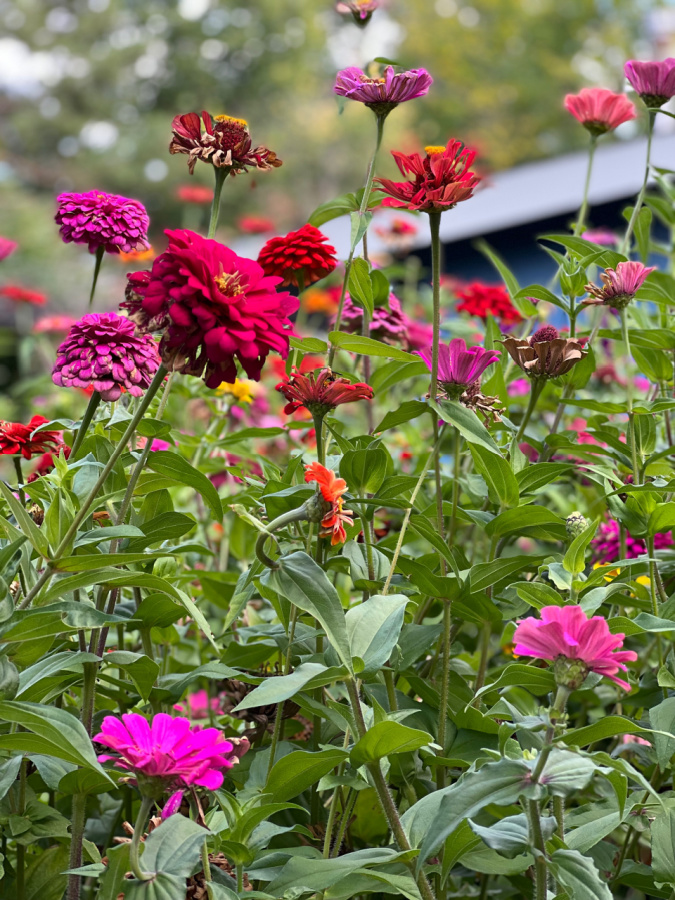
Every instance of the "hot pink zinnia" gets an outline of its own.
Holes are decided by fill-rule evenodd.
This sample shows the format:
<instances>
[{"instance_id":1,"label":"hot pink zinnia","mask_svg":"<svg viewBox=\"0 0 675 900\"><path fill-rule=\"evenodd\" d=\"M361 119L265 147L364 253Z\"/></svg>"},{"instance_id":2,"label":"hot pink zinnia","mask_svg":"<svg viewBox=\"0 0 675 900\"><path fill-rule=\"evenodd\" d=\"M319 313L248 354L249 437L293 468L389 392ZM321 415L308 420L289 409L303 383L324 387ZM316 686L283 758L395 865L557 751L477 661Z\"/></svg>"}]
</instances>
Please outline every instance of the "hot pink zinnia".
<instances>
[{"instance_id":1,"label":"hot pink zinnia","mask_svg":"<svg viewBox=\"0 0 675 900\"><path fill-rule=\"evenodd\" d=\"M388 307L382 306L375 306L369 326L370 336L377 340L389 343L406 342L407 332L407 317L403 311L399 300L394 294L390 292ZM361 334L363 321L363 309L354 303L348 292L344 301L341 320L342 331Z\"/></svg>"},{"instance_id":2,"label":"hot pink zinnia","mask_svg":"<svg viewBox=\"0 0 675 900\"><path fill-rule=\"evenodd\" d=\"M597 136L613 130L623 123L636 117L636 111L632 102L624 94L617 94L610 90L599 88L584 88L577 95L571 94L566 95L564 102L565 107L592 135Z\"/></svg>"},{"instance_id":3,"label":"hot pink zinnia","mask_svg":"<svg viewBox=\"0 0 675 900\"><path fill-rule=\"evenodd\" d=\"M648 276L655 271L655 267L647 267L638 261L618 262L615 269L608 268L601 274L602 288L590 284L586 286L586 290L596 299L590 303L601 303L616 309L621 309L627 306L634 297Z\"/></svg>"},{"instance_id":4,"label":"hot pink zinnia","mask_svg":"<svg viewBox=\"0 0 675 900\"><path fill-rule=\"evenodd\" d=\"M630 84L649 108L660 107L675 95L675 58L668 58L661 61L643 61L631 60L627 61L624 67L625 74Z\"/></svg>"},{"instance_id":5,"label":"hot pink zinnia","mask_svg":"<svg viewBox=\"0 0 675 900\"><path fill-rule=\"evenodd\" d=\"M0 235L0 261L4 260L12 254L18 247L17 243Z\"/></svg>"},{"instance_id":6,"label":"hot pink zinnia","mask_svg":"<svg viewBox=\"0 0 675 900\"><path fill-rule=\"evenodd\" d=\"M266 276L258 262L241 257L220 243L187 230L166 231L169 241L169 248L157 257L150 272L133 273L129 278L131 291L124 305L142 330L163 330L160 352L167 367L197 376L204 374L207 386L215 389L223 382L234 383L238 373L235 360L239 361L249 378L258 381L266 358L271 351L287 357L292 327L288 317L298 309L299 301L286 292L278 293L281 277Z\"/></svg>"},{"instance_id":7,"label":"hot pink zinnia","mask_svg":"<svg viewBox=\"0 0 675 900\"><path fill-rule=\"evenodd\" d=\"M595 536L591 542L591 546L593 553L593 562L603 565L611 564L619 560L621 556L620 525L616 520L612 519L601 523ZM626 552L625 559L634 559L647 554L647 546L645 541L632 537L627 531L625 542ZM673 547L673 542L670 532L655 534L654 545L656 550L667 549Z\"/></svg>"},{"instance_id":8,"label":"hot pink zinnia","mask_svg":"<svg viewBox=\"0 0 675 900\"><path fill-rule=\"evenodd\" d=\"M149 217L143 205L137 200L94 190L83 193L63 193L57 199L58 207L55 220L60 227L60 232L63 242L87 243L90 253L94 253L101 248L109 253L130 252L139 249L148 249L147 233L149 225Z\"/></svg>"},{"instance_id":9,"label":"hot pink zinnia","mask_svg":"<svg viewBox=\"0 0 675 900\"><path fill-rule=\"evenodd\" d=\"M383 78L371 78L358 67L349 67L338 72L334 89L335 94L364 103L369 108L379 115L385 115L401 103L426 95L432 83L433 79L425 69L417 69L396 73L392 66L387 66Z\"/></svg>"},{"instance_id":10,"label":"hot pink zinnia","mask_svg":"<svg viewBox=\"0 0 675 900\"><path fill-rule=\"evenodd\" d=\"M164 713L155 714L150 724L142 715L131 713L123 715L121 720L107 715L103 720L101 732L92 740L111 749L114 753L98 755L99 762L114 761L116 767L131 772L138 778L142 792L156 796L171 788L194 785L217 791L224 781L223 770L232 767L234 747L216 728L201 729L197 726L191 727L189 719L178 717L174 718Z\"/></svg>"},{"instance_id":11,"label":"hot pink zinnia","mask_svg":"<svg viewBox=\"0 0 675 900\"><path fill-rule=\"evenodd\" d=\"M86 388L92 386L107 401L116 401L124 390L133 396L140 396L150 384L159 367L160 362L156 344L150 335L136 335L133 323L128 319L114 313L86 315L72 327L67 337L57 350L57 358L52 375L53 382L60 386Z\"/></svg>"},{"instance_id":12,"label":"hot pink zinnia","mask_svg":"<svg viewBox=\"0 0 675 900\"><path fill-rule=\"evenodd\" d=\"M465 341L461 338L454 338L447 344L440 343L438 351L438 379L441 384L454 395L463 393L468 386L479 380L482 375L489 366L498 361L500 356L499 352L493 351L477 346L467 348ZM423 359L431 371L433 359L431 346L424 350L417 351L417 355Z\"/></svg>"},{"instance_id":13,"label":"hot pink zinnia","mask_svg":"<svg viewBox=\"0 0 675 900\"><path fill-rule=\"evenodd\" d=\"M513 636L514 654L555 661L555 674L557 683L572 688L580 687L589 672L595 672L611 679L627 692L631 685L617 677L618 670L627 671L625 663L635 661L638 655L633 651L616 651L622 646L625 635L621 633L614 634L610 633L606 620L598 615L588 619L579 605L564 606L548 606L540 609L541 619L527 618L519 623Z\"/></svg>"}]
</instances>

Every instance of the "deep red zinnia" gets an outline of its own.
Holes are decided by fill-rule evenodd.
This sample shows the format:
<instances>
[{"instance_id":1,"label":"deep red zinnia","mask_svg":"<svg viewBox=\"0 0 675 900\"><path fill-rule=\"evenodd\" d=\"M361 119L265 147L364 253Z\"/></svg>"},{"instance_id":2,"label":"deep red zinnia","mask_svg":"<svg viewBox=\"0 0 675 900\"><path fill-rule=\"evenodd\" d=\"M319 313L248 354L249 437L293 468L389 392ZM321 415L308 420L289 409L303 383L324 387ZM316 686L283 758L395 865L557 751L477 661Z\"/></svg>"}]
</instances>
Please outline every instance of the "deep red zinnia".
<instances>
[{"instance_id":1,"label":"deep red zinnia","mask_svg":"<svg viewBox=\"0 0 675 900\"><path fill-rule=\"evenodd\" d=\"M47 295L37 291L23 287L24 286L13 284L7 284L0 287L0 296L3 296L15 303L20 304L26 304L36 306L41 306L45 304L47 300Z\"/></svg>"},{"instance_id":2,"label":"deep red zinnia","mask_svg":"<svg viewBox=\"0 0 675 900\"><path fill-rule=\"evenodd\" d=\"M345 377L334 375L330 369L326 368L318 372L314 370L308 374L302 374L295 370L289 380L279 383L275 388L289 401L283 412L289 415L303 407L313 414L323 415L340 405L364 399L371 400L373 396L373 389L365 383L352 383Z\"/></svg>"},{"instance_id":3,"label":"deep red zinnia","mask_svg":"<svg viewBox=\"0 0 675 900\"><path fill-rule=\"evenodd\" d=\"M326 236L314 226L306 224L302 228L283 237L275 237L268 240L259 253L258 260L266 275L282 277L284 286L292 285L306 287L326 277L337 267L336 249L328 244Z\"/></svg>"},{"instance_id":4,"label":"deep red zinnia","mask_svg":"<svg viewBox=\"0 0 675 900\"><path fill-rule=\"evenodd\" d=\"M46 453L55 449L59 442L60 436L57 431L43 431L33 435L34 430L47 423L49 420L39 415L34 415L28 424L0 421L0 455L16 455L21 454L26 460L31 459L33 455Z\"/></svg>"},{"instance_id":5,"label":"deep red zinnia","mask_svg":"<svg viewBox=\"0 0 675 900\"><path fill-rule=\"evenodd\" d=\"M224 245L187 230L166 231L169 241L168 249L156 258L151 271L134 273L129 276L130 291L124 306L142 330L163 330L160 352L167 368L198 376L204 375L207 386L216 389L223 381L233 383L237 376L237 360L250 379L258 381L266 358L271 351L287 357L292 329L288 316L297 310L298 300L286 292L277 293L282 278L266 275L257 262L239 256Z\"/></svg>"},{"instance_id":6,"label":"deep red zinnia","mask_svg":"<svg viewBox=\"0 0 675 900\"><path fill-rule=\"evenodd\" d=\"M520 322L522 318L519 312L513 305L506 289L501 285L489 285L477 281L467 285L460 290L456 291L457 296L462 302L457 305L457 310L479 318L485 321L489 313L503 325L511 325Z\"/></svg>"}]
</instances>

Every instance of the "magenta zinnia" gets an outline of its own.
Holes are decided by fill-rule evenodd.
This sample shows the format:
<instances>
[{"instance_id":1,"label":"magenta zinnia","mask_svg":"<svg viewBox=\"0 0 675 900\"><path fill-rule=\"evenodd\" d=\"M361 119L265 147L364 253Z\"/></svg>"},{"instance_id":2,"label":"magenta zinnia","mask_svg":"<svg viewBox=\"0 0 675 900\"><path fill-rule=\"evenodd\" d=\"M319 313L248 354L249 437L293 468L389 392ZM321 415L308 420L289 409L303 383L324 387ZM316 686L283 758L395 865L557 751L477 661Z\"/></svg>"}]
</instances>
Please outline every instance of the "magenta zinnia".
<instances>
[{"instance_id":1,"label":"magenta zinnia","mask_svg":"<svg viewBox=\"0 0 675 900\"><path fill-rule=\"evenodd\" d=\"M101 732L92 739L113 751L98 756L100 762L113 761L116 767L132 773L138 781L141 792L158 798L165 791L193 785L213 790L220 788L224 780L223 771L232 766L234 746L215 728L201 729L197 726L191 727L189 720L160 713L154 716L151 723L139 714L129 713L120 719L107 715L103 720Z\"/></svg>"},{"instance_id":2,"label":"magenta zinnia","mask_svg":"<svg viewBox=\"0 0 675 900\"><path fill-rule=\"evenodd\" d=\"M0 235L0 261L4 260L12 254L18 247L17 243Z\"/></svg>"},{"instance_id":3,"label":"magenta zinnia","mask_svg":"<svg viewBox=\"0 0 675 900\"><path fill-rule=\"evenodd\" d=\"M326 368L321 370L302 374L295 370L289 380L279 383L276 388L288 402L283 411L288 415L303 407L314 415L322 416L340 405L364 399L371 400L373 396L373 389L365 383L352 383L347 378L334 375L330 369Z\"/></svg>"},{"instance_id":4,"label":"magenta zinnia","mask_svg":"<svg viewBox=\"0 0 675 900\"><path fill-rule=\"evenodd\" d=\"M600 276L604 287L598 287L592 284L586 285L586 289L595 300L586 301L587 304L603 304L619 310L625 308L635 296L648 276L656 269L652 266L648 267L638 261L618 262L615 269L608 268Z\"/></svg>"},{"instance_id":5,"label":"magenta zinnia","mask_svg":"<svg viewBox=\"0 0 675 900\"><path fill-rule=\"evenodd\" d=\"M351 14L358 25L365 26L372 16L373 12L382 5L383 0L339 0L336 6L337 11L343 14Z\"/></svg>"},{"instance_id":6,"label":"magenta zinnia","mask_svg":"<svg viewBox=\"0 0 675 900\"><path fill-rule=\"evenodd\" d=\"M668 58L661 61L646 61L630 60L625 63L624 70L627 80L649 108L660 107L675 95L675 58Z\"/></svg>"},{"instance_id":7,"label":"magenta zinnia","mask_svg":"<svg viewBox=\"0 0 675 900\"><path fill-rule=\"evenodd\" d=\"M84 193L63 193L57 199L58 210L55 217L63 241L87 244L90 252L94 253L101 248L109 253L131 252L140 249L148 249L147 233L149 225L149 217L143 205L137 200L94 190Z\"/></svg>"},{"instance_id":8,"label":"magenta zinnia","mask_svg":"<svg viewBox=\"0 0 675 900\"><path fill-rule=\"evenodd\" d=\"M574 689L580 687L589 672L595 672L609 678L626 691L630 691L630 685L616 676L619 671L627 671L625 663L637 660L635 651L620 651L625 635L621 633L612 634L604 618L597 616L588 619L580 606L548 606L540 609L541 619L527 618L519 623L513 637L515 656L526 656L555 661L556 683Z\"/></svg>"},{"instance_id":9,"label":"magenta zinnia","mask_svg":"<svg viewBox=\"0 0 675 900\"><path fill-rule=\"evenodd\" d=\"M246 121L224 115L213 116L206 111L202 111L201 118L194 112L176 116L172 123L172 138L169 148L171 154L188 154L188 170L193 175L196 162L200 160L217 168L223 168L227 170L226 174L234 175L245 172L250 168L265 170L282 166L282 161L278 159L275 153L263 146L253 147L252 142Z\"/></svg>"},{"instance_id":10,"label":"magenta zinnia","mask_svg":"<svg viewBox=\"0 0 675 900\"><path fill-rule=\"evenodd\" d=\"M468 386L479 380L487 368L499 360L500 356L499 352L486 349L478 346L468 347L462 338L454 338L447 344L440 344L438 350L438 380L446 391L455 396L461 395ZM422 358L432 372L433 362L433 348L429 347L416 353Z\"/></svg>"},{"instance_id":11,"label":"magenta zinnia","mask_svg":"<svg viewBox=\"0 0 675 900\"><path fill-rule=\"evenodd\" d=\"M401 103L426 95L432 83L433 79L425 69L417 69L396 73L392 66L387 66L382 77L370 77L358 67L349 67L338 72L333 92L341 96L364 103L369 108L379 115L386 115Z\"/></svg>"},{"instance_id":12,"label":"magenta zinnia","mask_svg":"<svg viewBox=\"0 0 675 900\"><path fill-rule=\"evenodd\" d=\"M237 360L250 378L258 382L266 358L272 350L286 359L292 328L288 317L298 309L298 300L285 292L276 292L282 278L266 276L257 262L239 256L224 245L187 230L166 231L170 247L155 259L151 271L129 275L131 291L125 305L140 328L164 331L159 350L167 368L198 376L204 374L207 386L216 388L223 382L234 383L237 377Z\"/></svg>"},{"instance_id":13,"label":"magenta zinnia","mask_svg":"<svg viewBox=\"0 0 675 900\"><path fill-rule=\"evenodd\" d=\"M616 562L622 557L621 548L620 526L616 520L611 519L600 524L597 532L590 545L593 552L593 561L601 565L608 565ZM625 559L634 559L647 554L647 546L645 541L633 537L626 531L625 540ZM656 550L668 549L673 547L673 541L670 532L655 534L654 541L654 546Z\"/></svg>"},{"instance_id":14,"label":"magenta zinnia","mask_svg":"<svg viewBox=\"0 0 675 900\"><path fill-rule=\"evenodd\" d=\"M564 101L565 108L593 135L598 136L614 130L620 125L636 117L636 111L632 102L624 94L617 94L610 90L599 88L584 88L577 95L567 94Z\"/></svg>"},{"instance_id":15,"label":"magenta zinnia","mask_svg":"<svg viewBox=\"0 0 675 900\"><path fill-rule=\"evenodd\" d=\"M107 401L117 401L124 390L133 396L140 396L150 384L159 367L160 361L155 341L149 335L136 335L132 321L115 313L86 315L72 327L68 335L57 351L57 359L53 369L52 380L58 386L86 388L92 387Z\"/></svg>"},{"instance_id":16,"label":"magenta zinnia","mask_svg":"<svg viewBox=\"0 0 675 900\"><path fill-rule=\"evenodd\" d=\"M375 305L369 326L370 336L377 340L392 344L397 343L406 343L408 332L408 326L409 320L403 311L399 299L391 292L388 301L388 307ZM363 309L354 302L348 292L344 299L341 321L342 330L349 333L361 333L363 320Z\"/></svg>"}]
</instances>

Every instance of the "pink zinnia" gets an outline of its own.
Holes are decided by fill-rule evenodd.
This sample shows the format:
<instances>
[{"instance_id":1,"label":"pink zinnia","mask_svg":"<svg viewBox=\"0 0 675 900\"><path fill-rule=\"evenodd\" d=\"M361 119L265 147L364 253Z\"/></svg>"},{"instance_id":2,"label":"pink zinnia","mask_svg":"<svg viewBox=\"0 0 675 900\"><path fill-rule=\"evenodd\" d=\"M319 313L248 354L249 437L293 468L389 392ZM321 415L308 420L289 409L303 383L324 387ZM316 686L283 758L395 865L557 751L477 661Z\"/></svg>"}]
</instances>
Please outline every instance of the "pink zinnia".
<instances>
[{"instance_id":1,"label":"pink zinnia","mask_svg":"<svg viewBox=\"0 0 675 900\"><path fill-rule=\"evenodd\" d=\"M440 343L438 350L438 381L447 389L452 390L453 394L461 393L470 385L479 380L482 375L489 366L498 361L500 356L499 352L476 346L467 348L465 341L461 338L454 338L447 344ZM417 353L432 371L432 346Z\"/></svg>"},{"instance_id":2,"label":"pink zinnia","mask_svg":"<svg viewBox=\"0 0 675 900\"><path fill-rule=\"evenodd\" d=\"M675 58L668 58L661 61L643 61L631 60L627 61L624 67L625 74L630 84L648 107L660 107L675 95Z\"/></svg>"},{"instance_id":3,"label":"pink zinnia","mask_svg":"<svg viewBox=\"0 0 675 900\"><path fill-rule=\"evenodd\" d=\"M223 770L232 767L234 745L225 739L221 732L214 728L201 729L197 726L191 727L189 720L181 717L174 718L164 713L155 714L150 724L142 715L132 713L123 715L121 720L107 715L103 720L101 732L92 739L111 749L114 753L97 756L100 762L113 761L116 767L133 773L141 782L141 788L155 786L149 793L161 793L167 789L193 785L215 790L220 788L224 779Z\"/></svg>"},{"instance_id":4,"label":"pink zinnia","mask_svg":"<svg viewBox=\"0 0 675 900\"><path fill-rule=\"evenodd\" d=\"M47 295L43 293L15 284L6 284L0 287L0 296L3 296L17 304L26 304L36 306L44 305L47 301Z\"/></svg>"},{"instance_id":5,"label":"pink zinnia","mask_svg":"<svg viewBox=\"0 0 675 900\"><path fill-rule=\"evenodd\" d=\"M140 396L150 384L159 367L160 362L156 345L151 336L136 334L133 323L128 319L114 313L86 315L72 327L64 342L59 346L52 374L52 381L59 386L86 388L92 385L105 401L116 401L125 390L133 396Z\"/></svg>"},{"instance_id":6,"label":"pink zinnia","mask_svg":"<svg viewBox=\"0 0 675 900\"><path fill-rule=\"evenodd\" d=\"M616 520L611 519L601 523L596 534L591 543L593 554L593 562L603 565L611 564L621 559L620 525ZM647 546L645 541L632 537L627 531L626 536L626 559L634 559L647 554ZM656 551L673 547L673 541L669 532L654 535L654 544Z\"/></svg>"},{"instance_id":7,"label":"pink zinnia","mask_svg":"<svg viewBox=\"0 0 675 900\"><path fill-rule=\"evenodd\" d=\"M584 88L577 95L571 94L566 95L564 102L565 107L593 136L598 136L615 129L623 123L636 117L636 111L632 102L624 94L617 94L608 89L596 88Z\"/></svg>"},{"instance_id":8,"label":"pink zinnia","mask_svg":"<svg viewBox=\"0 0 675 900\"><path fill-rule=\"evenodd\" d=\"M378 114L386 115L399 104L426 95L432 83L433 79L425 69L417 69L396 73L392 66L387 66L383 78L371 78L358 67L348 67L338 72L334 89L335 94L361 102Z\"/></svg>"},{"instance_id":9,"label":"pink zinnia","mask_svg":"<svg viewBox=\"0 0 675 900\"><path fill-rule=\"evenodd\" d=\"M540 609L541 619L527 618L519 623L513 636L514 654L518 656L529 656L556 662L555 672L557 683L573 688L580 687L589 671L608 677L626 691L630 691L630 685L617 677L618 670L627 671L625 663L635 661L638 655L633 651L617 651L622 646L625 635L621 633L614 634L610 633L606 620L598 615L588 619L580 606L548 606Z\"/></svg>"},{"instance_id":10,"label":"pink zinnia","mask_svg":"<svg viewBox=\"0 0 675 900\"><path fill-rule=\"evenodd\" d=\"M292 327L288 317L298 309L298 300L285 292L276 292L282 281L281 277L267 276L257 262L241 257L220 243L187 230L166 231L169 241L169 248L157 257L150 272L138 272L128 276L131 290L124 305L142 330L163 330L160 351L167 367L196 376L204 375L208 387L216 388L223 382L234 383L237 376L237 359L250 379L258 381L267 356L272 351L286 359Z\"/></svg>"},{"instance_id":11,"label":"pink zinnia","mask_svg":"<svg viewBox=\"0 0 675 900\"><path fill-rule=\"evenodd\" d=\"M210 712L217 716L225 715L221 701L219 697L209 697L206 689L201 689L187 696L187 702L188 706L187 711L182 704L177 704L173 707L180 712L187 712L192 720L208 719Z\"/></svg>"},{"instance_id":12,"label":"pink zinnia","mask_svg":"<svg viewBox=\"0 0 675 900\"><path fill-rule=\"evenodd\" d=\"M67 315L57 315L45 316L39 319L35 324L33 330L34 333L43 333L50 334L67 333L76 322L76 319Z\"/></svg>"},{"instance_id":13,"label":"pink zinnia","mask_svg":"<svg viewBox=\"0 0 675 900\"><path fill-rule=\"evenodd\" d=\"M608 229L602 228L595 229L587 229L582 235L583 238L588 241L603 246L613 247L617 245L618 241L617 235Z\"/></svg>"},{"instance_id":14,"label":"pink zinnia","mask_svg":"<svg viewBox=\"0 0 675 900\"><path fill-rule=\"evenodd\" d=\"M634 297L648 276L655 270L654 266L648 267L637 261L618 262L615 269L608 268L601 274L602 288L592 285L587 285L586 289L596 300L591 302L602 303L616 309L621 309L627 306Z\"/></svg>"},{"instance_id":15,"label":"pink zinnia","mask_svg":"<svg viewBox=\"0 0 675 900\"><path fill-rule=\"evenodd\" d=\"M55 217L63 241L87 244L90 253L95 253L101 248L109 253L130 252L139 249L148 249L147 233L149 226L149 217L143 205L137 200L94 190L83 193L63 193L57 199L58 210Z\"/></svg>"},{"instance_id":16,"label":"pink zinnia","mask_svg":"<svg viewBox=\"0 0 675 900\"><path fill-rule=\"evenodd\" d=\"M357 24L364 25L370 20L374 11L382 5L383 0L340 0L336 6L337 11L343 14L352 14Z\"/></svg>"},{"instance_id":17,"label":"pink zinnia","mask_svg":"<svg viewBox=\"0 0 675 900\"><path fill-rule=\"evenodd\" d=\"M374 308L369 327L370 336L377 340L389 343L405 342L407 335L407 317L403 311L399 300L393 293L389 294L389 307L378 306ZM362 330L363 316L363 309L355 304L348 292L344 300L341 321L341 329L346 332L360 334Z\"/></svg>"},{"instance_id":18,"label":"pink zinnia","mask_svg":"<svg viewBox=\"0 0 675 900\"><path fill-rule=\"evenodd\" d=\"M12 254L18 247L17 243L0 235L0 261L4 260Z\"/></svg>"}]
</instances>

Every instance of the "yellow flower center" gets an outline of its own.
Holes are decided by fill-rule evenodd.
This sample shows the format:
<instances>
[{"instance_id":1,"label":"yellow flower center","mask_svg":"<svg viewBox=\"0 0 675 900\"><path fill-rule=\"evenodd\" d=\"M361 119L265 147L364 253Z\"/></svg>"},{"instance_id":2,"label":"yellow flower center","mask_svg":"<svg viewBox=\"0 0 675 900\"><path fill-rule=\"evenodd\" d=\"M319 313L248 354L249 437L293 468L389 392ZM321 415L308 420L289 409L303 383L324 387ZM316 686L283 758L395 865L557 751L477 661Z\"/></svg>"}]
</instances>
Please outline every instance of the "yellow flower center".
<instances>
[{"instance_id":1,"label":"yellow flower center","mask_svg":"<svg viewBox=\"0 0 675 900\"><path fill-rule=\"evenodd\" d=\"M228 297L233 297L243 294L244 290L240 283L241 275L238 273L229 274L223 273L215 277L214 281L221 293Z\"/></svg>"},{"instance_id":2,"label":"yellow flower center","mask_svg":"<svg viewBox=\"0 0 675 900\"><path fill-rule=\"evenodd\" d=\"M444 153L447 147L443 146L431 145L426 147L425 146L425 151L428 156L430 156Z\"/></svg>"},{"instance_id":3,"label":"yellow flower center","mask_svg":"<svg viewBox=\"0 0 675 900\"><path fill-rule=\"evenodd\" d=\"M214 120L218 122L235 124L244 127L242 128L247 128L248 124L246 120L225 115L226 114L222 114L214 116Z\"/></svg>"},{"instance_id":4,"label":"yellow flower center","mask_svg":"<svg viewBox=\"0 0 675 900\"><path fill-rule=\"evenodd\" d=\"M254 398L253 391L253 382L246 380L242 380L236 379L234 383L223 382L216 390L216 394L220 396L227 394L231 395L237 402L251 404Z\"/></svg>"}]
</instances>

